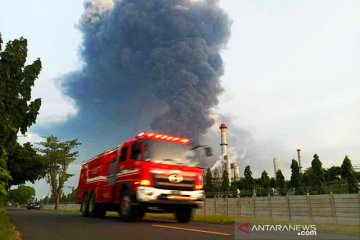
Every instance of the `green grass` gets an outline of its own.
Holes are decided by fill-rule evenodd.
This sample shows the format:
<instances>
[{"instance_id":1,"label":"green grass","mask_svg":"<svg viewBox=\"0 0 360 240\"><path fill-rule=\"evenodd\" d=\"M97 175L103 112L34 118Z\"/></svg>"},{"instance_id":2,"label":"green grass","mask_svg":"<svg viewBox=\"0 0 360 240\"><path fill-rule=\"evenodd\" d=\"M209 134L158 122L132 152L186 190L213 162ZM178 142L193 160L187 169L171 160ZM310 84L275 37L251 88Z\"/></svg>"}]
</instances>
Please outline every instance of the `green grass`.
<instances>
[{"instance_id":1,"label":"green grass","mask_svg":"<svg viewBox=\"0 0 360 240\"><path fill-rule=\"evenodd\" d=\"M281 221L273 220L261 219L245 216L236 217L228 216L194 216L193 222L207 223L222 224L228 224L230 225L235 223L235 221L242 223L259 224L312 224L314 223L298 222ZM345 234L352 235L356 235L356 236L360 235L360 227L356 225L334 224L315 224L318 232L329 233ZM174 215L166 213L162 214L148 213L145 216L146 219L172 220L174 220ZM115 217L119 216L117 212L108 211L106 216L111 217ZM75 213L79 213L79 210L58 210L62 212ZM55 211L53 210L44 210L47 211Z\"/></svg>"},{"instance_id":2,"label":"green grass","mask_svg":"<svg viewBox=\"0 0 360 240\"><path fill-rule=\"evenodd\" d=\"M15 227L10 221L6 213L6 211L4 208L0 208L0 239L9 240L18 240L20 239L20 235L19 234L16 230Z\"/></svg>"},{"instance_id":3,"label":"green grass","mask_svg":"<svg viewBox=\"0 0 360 240\"><path fill-rule=\"evenodd\" d=\"M332 224L316 224L316 226L319 231L319 232L330 233L335 233L351 235L360 236L360 227L356 225L350 225Z\"/></svg>"}]
</instances>

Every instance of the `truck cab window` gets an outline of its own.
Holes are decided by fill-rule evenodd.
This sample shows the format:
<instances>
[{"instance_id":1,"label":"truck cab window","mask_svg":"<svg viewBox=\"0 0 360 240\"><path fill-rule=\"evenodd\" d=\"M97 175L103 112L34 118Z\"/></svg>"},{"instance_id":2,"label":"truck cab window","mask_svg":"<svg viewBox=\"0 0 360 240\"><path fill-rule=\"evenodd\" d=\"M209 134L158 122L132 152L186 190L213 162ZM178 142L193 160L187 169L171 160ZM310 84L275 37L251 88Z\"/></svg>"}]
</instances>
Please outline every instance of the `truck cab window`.
<instances>
[{"instance_id":1,"label":"truck cab window","mask_svg":"<svg viewBox=\"0 0 360 240\"><path fill-rule=\"evenodd\" d=\"M134 160L140 160L141 156L141 142L139 141L134 143L133 144L131 147L131 154L130 158Z\"/></svg>"},{"instance_id":2,"label":"truck cab window","mask_svg":"<svg viewBox=\"0 0 360 240\"><path fill-rule=\"evenodd\" d=\"M123 162L126 160L127 152L128 147L123 147L121 150L120 156L120 160L118 161Z\"/></svg>"}]
</instances>

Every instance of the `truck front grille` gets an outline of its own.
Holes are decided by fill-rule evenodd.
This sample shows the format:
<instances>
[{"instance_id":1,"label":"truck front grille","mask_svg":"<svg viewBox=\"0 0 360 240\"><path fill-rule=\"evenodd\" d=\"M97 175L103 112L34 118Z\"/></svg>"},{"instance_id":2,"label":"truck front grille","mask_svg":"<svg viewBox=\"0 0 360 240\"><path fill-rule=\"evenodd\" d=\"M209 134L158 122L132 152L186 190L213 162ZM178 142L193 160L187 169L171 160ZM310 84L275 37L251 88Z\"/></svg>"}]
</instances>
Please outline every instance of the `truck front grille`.
<instances>
[{"instance_id":1,"label":"truck front grille","mask_svg":"<svg viewBox=\"0 0 360 240\"><path fill-rule=\"evenodd\" d=\"M169 179L169 175L163 174L153 174L152 177L153 177L154 187L162 189L180 190L189 191L194 190L195 180L195 178L191 177L183 177L183 179L182 181L178 183L170 182Z\"/></svg>"}]
</instances>

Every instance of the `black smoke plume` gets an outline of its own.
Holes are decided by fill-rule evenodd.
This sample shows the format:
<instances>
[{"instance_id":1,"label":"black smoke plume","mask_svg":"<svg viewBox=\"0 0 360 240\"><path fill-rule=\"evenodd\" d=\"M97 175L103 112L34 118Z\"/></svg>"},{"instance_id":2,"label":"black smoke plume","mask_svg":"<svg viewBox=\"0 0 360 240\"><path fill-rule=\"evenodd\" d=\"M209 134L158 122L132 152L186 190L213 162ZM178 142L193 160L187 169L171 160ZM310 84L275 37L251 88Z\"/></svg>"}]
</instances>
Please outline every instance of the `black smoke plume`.
<instances>
[{"instance_id":1,"label":"black smoke plume","mask_svg":"<svg viewBox=\"0 0 360 240\"><path fill-rule=\"evenodd\" d=\"M127 126L134 125L133 130L145 130L150 127L155 131L189 137L196 143L215 121L209 116L211 109L218 104L218 95L222 90L219 79L223 72L223 62L219 52L229 38L230 22L225 12L218 6L218 2L213 0L109 0L85 1L85 10L79 26L83 34L83 44L81 50L83 65L80 71L68 75L62 83L67 95L74 99L79 109L79 116L86 119L82 128L92 130L99 125L106 123L113 127L119 125Z\"/></svg>"}]
</instances>

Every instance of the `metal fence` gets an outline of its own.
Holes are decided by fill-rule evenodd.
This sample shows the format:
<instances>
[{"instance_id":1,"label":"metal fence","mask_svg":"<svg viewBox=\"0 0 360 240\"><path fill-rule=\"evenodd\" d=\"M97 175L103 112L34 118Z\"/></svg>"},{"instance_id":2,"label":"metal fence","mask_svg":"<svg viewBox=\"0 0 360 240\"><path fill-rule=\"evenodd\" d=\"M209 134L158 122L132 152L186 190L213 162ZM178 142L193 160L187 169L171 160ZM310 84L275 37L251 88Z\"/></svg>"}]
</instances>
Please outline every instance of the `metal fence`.
<instances>
[{"instance_id":1,"label":"metal fence","mask_svg":"<svg viewBox=\"0 0 360 240\"><path fill-rule=\"evenodd\" d=\"M64 202L60 203L59 208L59 209L64 210L79 210L80 212L80 204L75 203ZM42 204L42 209L51 210L53 210L55 206L55 204L53 203L45 203L47 204Z\"/></svg>"},{"instance_id":2,"label":"metal fence","mask_svg":"<svg viewBox=\"0 0 360 240\"><path fill-rule=\"evenodd\" d=\"M248 216L258 218L300 222L323 223L360 225L360 192L353 194L346 194L298 195L276 196L255 197L255 195L251 197L214 197L205 199L203 208L195 210L197 215L216 216Z\"/></svg>"},{"instance_id":3,"label":"metal fence","mask_svg":"<svg viewBox=\"0 0 360 240\"><path fill-rule=\"evenodd\" d=\"M266 189L258 187L251 190L242 190L238 189L231 191L222 192L218 191L212 192L205 192L207 198L222 197L242 197L265 196L275 196L298 195L304 195L311 194L309 195L332 194L341 194L354 193L358 193L359 189L360 189L358 185L354 186L350 186L347 184L337 184L333 185L324 185L320 187L316 186L309 186L297 188L270 188Z\"/></svg>"}]
</instances>

